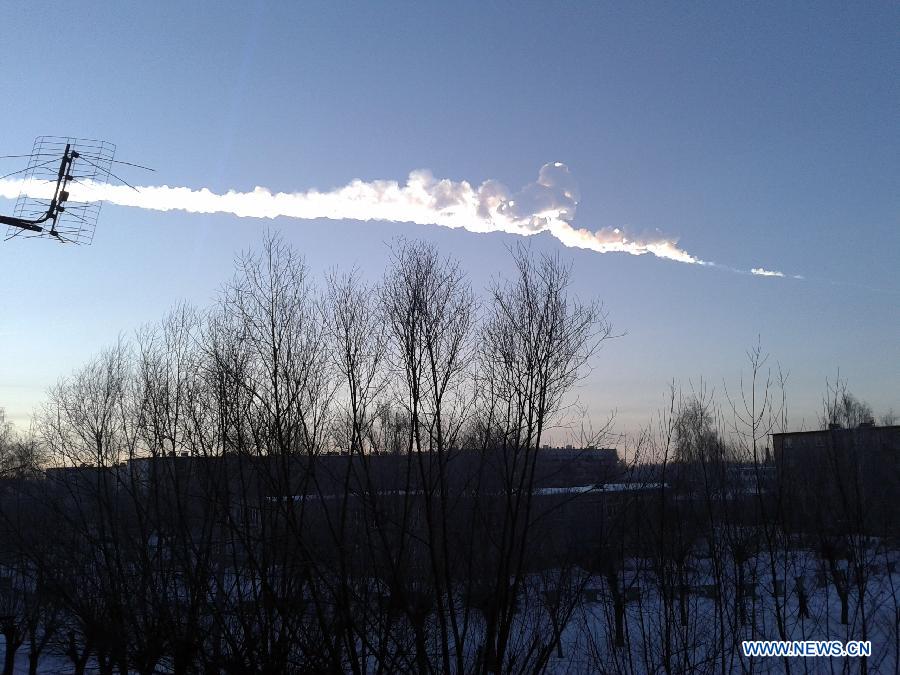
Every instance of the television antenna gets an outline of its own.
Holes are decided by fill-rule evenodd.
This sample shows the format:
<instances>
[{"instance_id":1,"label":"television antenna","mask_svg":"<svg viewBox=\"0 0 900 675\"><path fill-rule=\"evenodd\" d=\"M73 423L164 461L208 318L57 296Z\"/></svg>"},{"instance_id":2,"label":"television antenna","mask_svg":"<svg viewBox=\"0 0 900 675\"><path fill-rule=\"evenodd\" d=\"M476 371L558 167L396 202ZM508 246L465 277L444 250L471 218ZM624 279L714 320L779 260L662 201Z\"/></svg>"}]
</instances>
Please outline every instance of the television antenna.
<instances>
[{"instance_id":1,"label":"television antenna","mask_svg":"<svg viewBox=\"0 0 900 675\"><path fill-rule=\"evenodd\" d=\"M78 201L71 198L70 191L72 184L87 186L106 183L112 178L133 189L137 189L110 171L112 164L123 164L149 170L139 165L115 160L116 145L105 141L70 137L40 136L35 139L31 154L24 155L7 155L0 159L29 159L24 169L1 175L0 179L16 176L22 178L23 187L17 198L12 216L0 214L0 224L7 225L6 240L16 237L38 237L54 239L59 242L89 245L92 241L102 205L102 201Z\"/></svg>"}]
</instances>

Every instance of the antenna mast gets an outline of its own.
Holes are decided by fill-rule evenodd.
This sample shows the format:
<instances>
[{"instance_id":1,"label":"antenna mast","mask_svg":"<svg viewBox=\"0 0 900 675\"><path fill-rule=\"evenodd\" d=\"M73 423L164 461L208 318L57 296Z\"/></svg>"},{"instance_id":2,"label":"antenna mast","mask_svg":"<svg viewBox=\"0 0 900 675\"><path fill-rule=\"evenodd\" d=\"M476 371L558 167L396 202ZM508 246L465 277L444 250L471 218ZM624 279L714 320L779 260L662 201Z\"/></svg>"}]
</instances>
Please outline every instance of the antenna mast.
<instances>
[{"instance_id":1,"label":"antenna mast","mask_svg":"<svg viewBox=\"0 0 900 675\"><path fill-rule=\"evenodd\" d=\"M0 215L0 223L6 224L11 227L41 234L46 230L41 225L50 221L49 235L61 239L56 228L59 216L66 211L65 204L69 198L68 183L74 179L71 173L72 161L80 156L78 152L72 149L71 143L67 143L60 162L54 193L46 211L39 218L29 219L20 217Z\"/></svg>"},{"instance_id":2,"label":"antenna mast","mask_svg":"<svg viewBox=\"0 0 900 675\"><path fill-rule=\"evenodd\" d=\"M107 183L111 175L110 167L114 161L115 145L104 141L80 139L69 137L40 136L36 138L27 168L3 176L3 178L23 173L22 189L16 201L13 215L0 215L0 223L8 226L6 239L19 236L52 238L60 242L90 245L102 204L98 201L78 201L78 189L72 187L72 183L86 186ZM74 191L74 198L70 198L70 190Z\"/></svg>"}]
</instances>

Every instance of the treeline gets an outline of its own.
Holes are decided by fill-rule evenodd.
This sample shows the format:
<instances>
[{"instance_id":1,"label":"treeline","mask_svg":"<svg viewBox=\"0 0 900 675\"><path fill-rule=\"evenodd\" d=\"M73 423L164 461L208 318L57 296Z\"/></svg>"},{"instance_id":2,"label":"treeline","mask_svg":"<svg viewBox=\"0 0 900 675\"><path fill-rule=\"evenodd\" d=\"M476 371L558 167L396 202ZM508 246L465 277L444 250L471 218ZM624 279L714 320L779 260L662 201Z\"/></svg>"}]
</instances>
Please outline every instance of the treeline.
<instances>
[{"instance_id":1,"label":"treeline","mask_svg":"<svg viewBox=\"0 0 900 675\"><path fill-rule=\"evenodd\" d=\"M529 559L540 546L533 489L536 452L587 361L611 330L599 305L580 303L568 295L569 270L557 260L515 251L516 275L495 285L482 307L461 269L427 245L399 242L382 283L369 286L354 275L331 275L323 292L315 290L306 266L292 249L274 237L257 253L246 255L213 310L201 312L183 307L103 354L51 390L34 432L48 465L47 478L16 481L4 496L4 563L26 580L3 625L8 656L27 639L33 660L54 641L80 672L92 658L101 671L313 672L441 670L542 668L551 652L546 626L567 624L573 603L563 594L552 606L534 608L535 620L523 634L520 599L533 582ZM373 462L383 452L400 459L377 477Z\"/></svg>"},{"instance_id":2,"label":"treeline","mask_svg":"<svg viewBox=\"0 0 900 675\"><path fill-rule=\"evenodd\" d=\"M784 380L758 347L749 352L749 374L720 407L704 386L683 396L674 390L658 419L585 485L548 460L541 447L567 410L568 396L613 328L599 303L580 303L569 294L569 270L556 259L514 250L515 274L477 295L457 265L424 244L399 242L383 279L377 285L334 272L318 291L302 258L275 237L244 258L212 309L180 308L104 353L52 389L27 438L6 438L6 478L0 485L0 624L6 645L5 673L12 672L16 651L27 651L31 673L53 658L73 672L276 673L796 672L790 660L750 661L740 653L741 639L874 639L883 646L870 671L897 667L896 519L872 518L858 472L833 471L802 481L778 473L770 435L788 429ZM836 386L826 398L825 412L861 414L846 390ZM585 449L602 445L603 429L578 441ZM871 668L863 661L838 663L835 672Z\"/></svg>"}]
</instances>

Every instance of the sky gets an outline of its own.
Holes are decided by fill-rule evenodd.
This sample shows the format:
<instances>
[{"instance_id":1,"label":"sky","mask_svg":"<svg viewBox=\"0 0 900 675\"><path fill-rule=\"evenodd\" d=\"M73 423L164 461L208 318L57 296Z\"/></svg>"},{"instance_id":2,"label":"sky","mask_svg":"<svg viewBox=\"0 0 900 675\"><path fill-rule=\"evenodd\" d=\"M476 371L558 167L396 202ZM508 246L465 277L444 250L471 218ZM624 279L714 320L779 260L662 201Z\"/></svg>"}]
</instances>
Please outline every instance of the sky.
<instances>
[{"instance_id":1,"label":"sky","mask_svg":"<svg viewBox=\"0 0 900 675\"><path fill-rule=\"evenodd\" d=\"M580 195L570 225L592 231L620 228L634 237L665 238L710 266L567 247L547 231L526 238L535 253L556 253L573 266L573 292L603 302L620 337L604 346L575 395L597 425L615 410L617 430L630 434L651 419L672 380L688 389L702 379L721 393L747 374L745 352L758 341L789 376L787 390L792 427L814 425L828 378L839 375L879 413L900 409L900 43L900 6L895 3L376 3L271 3L246 1L215 3L41 3L10 1L0 4L0 155L29 153L34 137L46 134L106 139L117 145L117 158L156 168L154 174L126 167L115 168L135 184L250 191L260 185L274 192L330 191L357 179L405 181L415 169L474 186L497 180L513 195L536 180L543 165L563 162ZM232 273L234 256L257 245L270 227L303 254L314 271L355 267L376 280L389 257L389 243L398 236L425 240L458 259L477 289L513 270L508 251L522 236L402 222L241 218L221 213L161 212L106 203L91 247L66 246L43 240L0 240L0 406L23 427L48 387L103 348L182 301L207 306ZM725 268L782 270L786 277L762 277ZM22 167L21 160L0 160L0 175ZM0 197L0 213L11 213L14 202Z\"/></svg>"}]
</instances>

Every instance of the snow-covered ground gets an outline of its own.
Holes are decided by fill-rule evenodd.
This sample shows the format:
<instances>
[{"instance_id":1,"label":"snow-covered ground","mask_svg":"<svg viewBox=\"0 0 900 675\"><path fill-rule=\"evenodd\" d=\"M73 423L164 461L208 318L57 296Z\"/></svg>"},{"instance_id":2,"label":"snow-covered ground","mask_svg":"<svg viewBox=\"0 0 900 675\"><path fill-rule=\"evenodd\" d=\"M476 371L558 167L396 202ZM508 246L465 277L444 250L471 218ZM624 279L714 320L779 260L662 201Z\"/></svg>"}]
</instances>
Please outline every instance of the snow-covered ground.
<instances>
[{"instance_id":1,"label":"snow-covered ground","mask_svg":"<svg viewBox=\"0 0 900 675\"><path fill-rule=\"evenodd\" d=\"M626 648L614 647L615 626L613 597L603 577L590 577L572 619L562 634L562 656L554 655L547 670L561 674L599 673L665 673L667 662L671 673L784 673L785 661L777 658L747 659L740 650L740 640L780 639L779 620L787 640L871 640L872 654L867 663L868 673L898 673L900 646L900 577L897 573L899 553L872 552L863 603L853 579L849 585L848 624L841 624L841 600L823 562L811 552L793 550L774 561L779 584L772 583L771 562L766 554L744 561L745 602L742 614L733 593L724 592L717 600L715 567L710 559L693 559L683 571L688 590L683 614L678 593L671 594L667 603L663 598L659 581L648 560L627 560L619 578L627 592L625 619ZM790 661L791 673L860 673L860 659L797 658ZM73 665L63 656L47 652L41 659L39 673L70 673ZM732 564L718 574L723 589L735 589L735 569ZM28 673L27 643L17 653L15 674ZM800 579L807 596L808 616L800 615ZM522 625L523 632L535 631L534 626ZM6 648L0 636L0 654Z\"/></svg>"},{"instance_id":2,"label":"snow-covered ground","mask_svg":"<svg viewBox=\"0 0 900 675\"><path fill-rule=\"evenodd\" d=\"M766 555L747 561L745 612L742 626L733 592L716 602L713 591L714 577L710 561L698 561L688 573L690 588L687 603L686 622L683 626L677 593L666 607L656 577L639 561L631 561L623 583L635 589L626 607L626 648L614 648L614 611L607 585L599 578L588 583L599 602L582 601L563 637L563 658L554 657L551 669L553 673L663 673L666 659L674 673L784 673L785 660L777 658L745 658L739 646L742 640L782 639L778 625L780 612L786 640L871 640L872 654L867 663L868 673L897 673L900 638L898 631L900 600L900 577L896 572L896 553L875 560L865 588L865 602L860 604L857 586L850 581L848 603L848 624L841 625L841 600L819 559L807 552L793 552L775 563L780 581L776 590ZM792 673L860 673L861 660L848 658L798 658L789 660ZM807 616L801 616L797 581L802 578L808 599ZM727 570L724 587L734 589L733 570Z\"/></svg>"}]
</instances>

